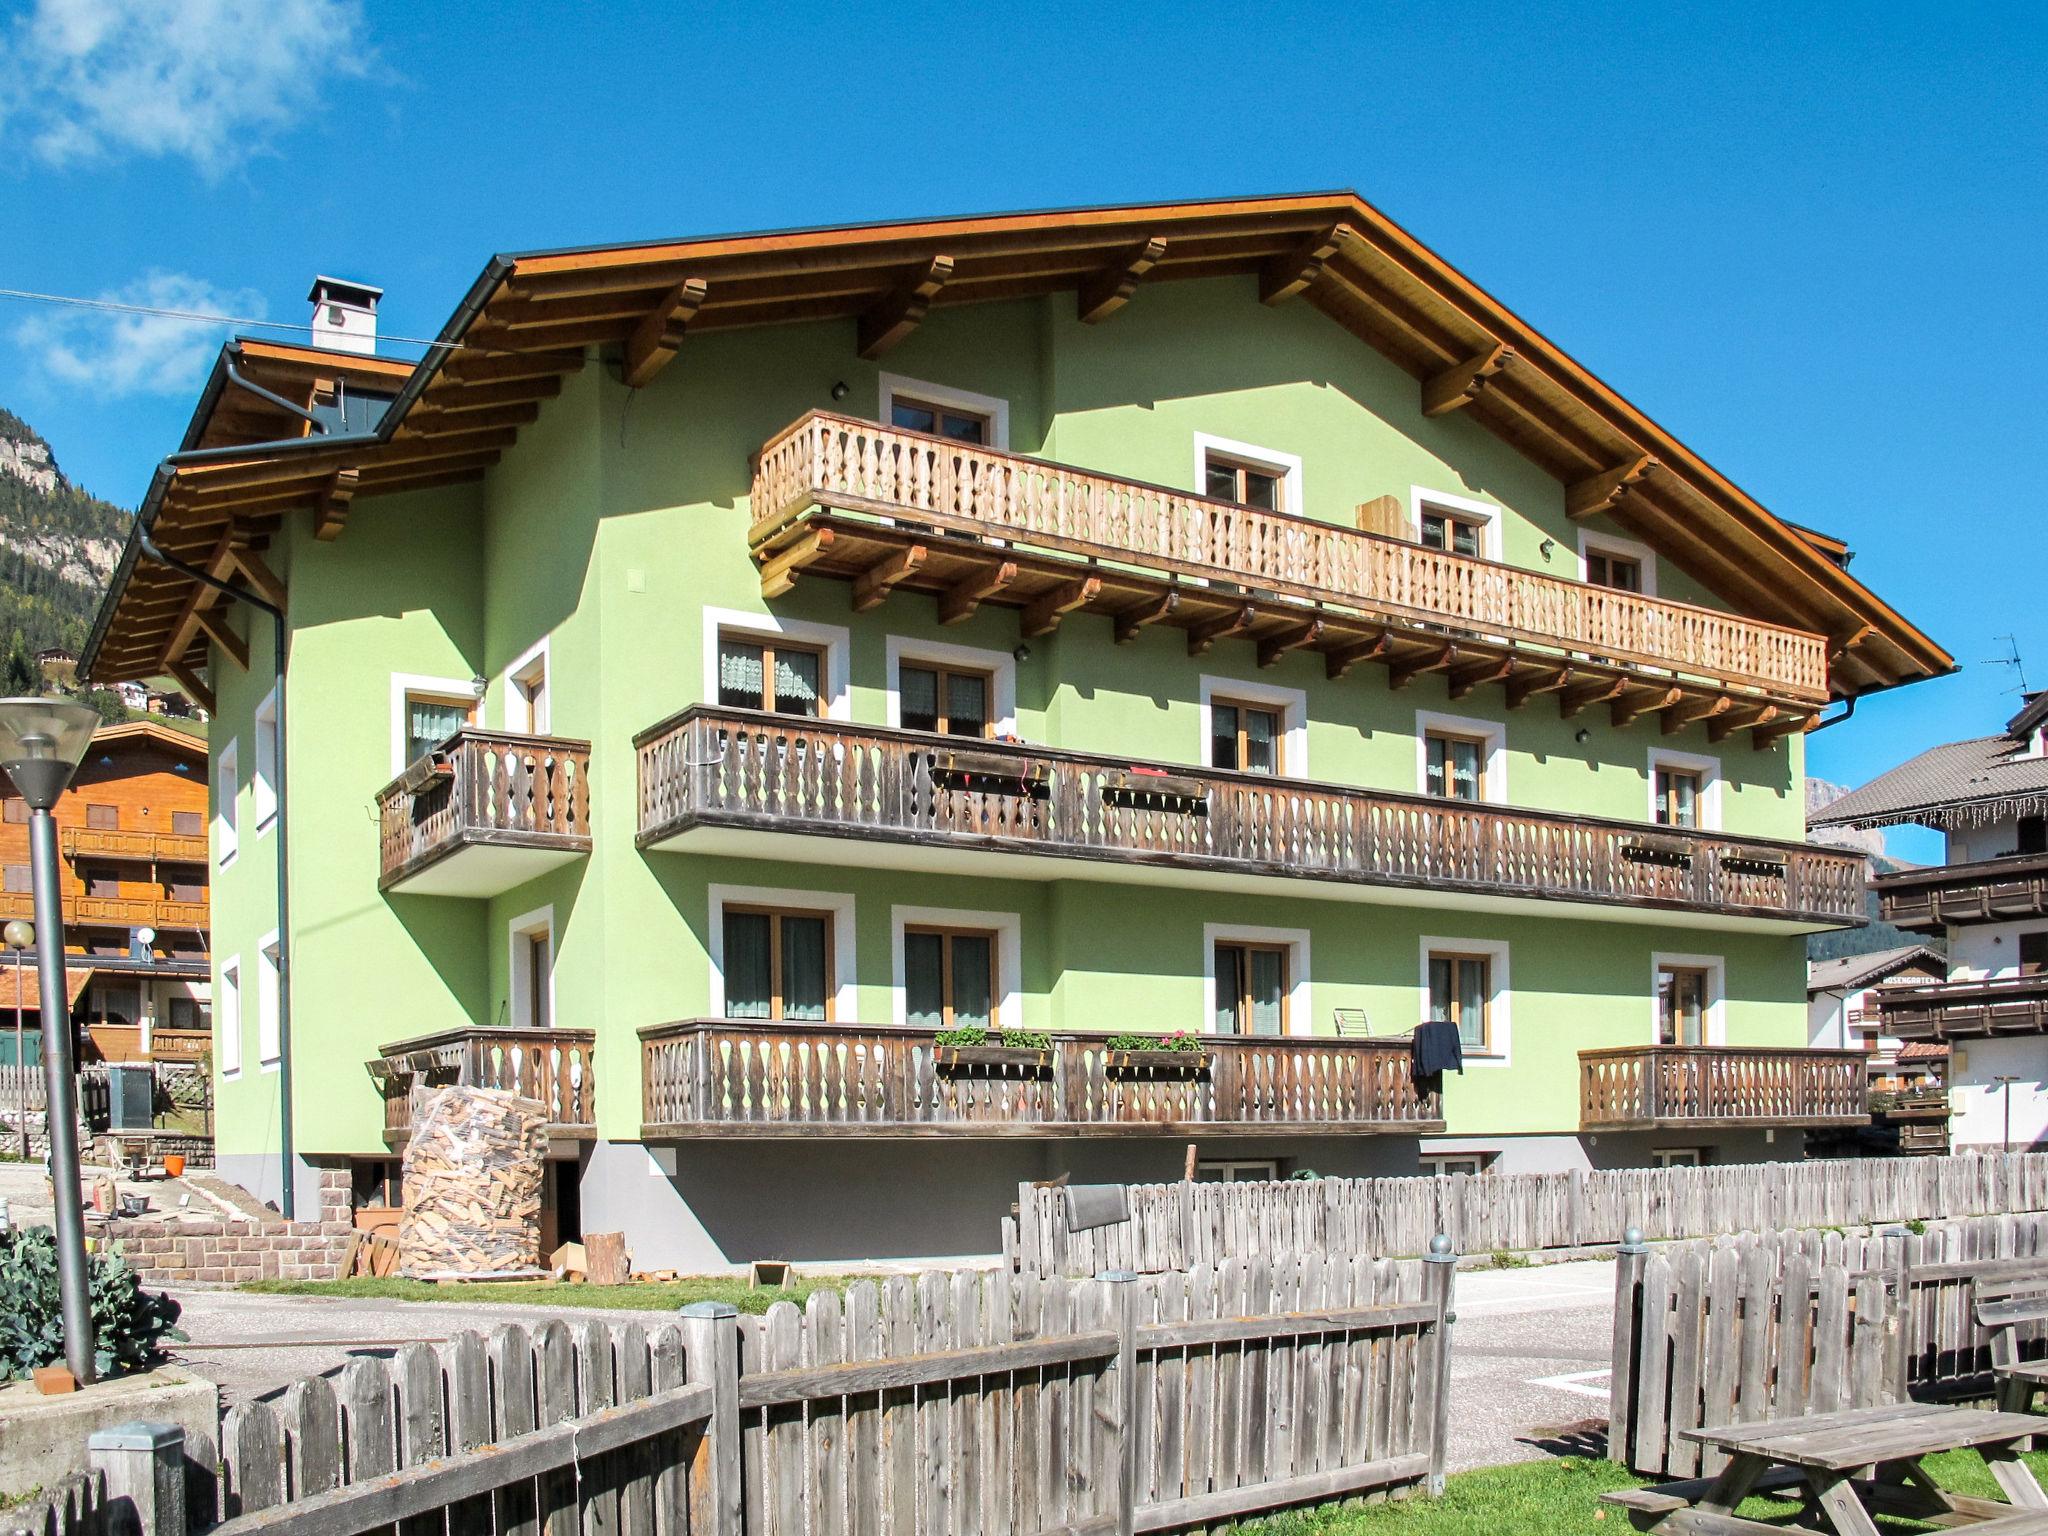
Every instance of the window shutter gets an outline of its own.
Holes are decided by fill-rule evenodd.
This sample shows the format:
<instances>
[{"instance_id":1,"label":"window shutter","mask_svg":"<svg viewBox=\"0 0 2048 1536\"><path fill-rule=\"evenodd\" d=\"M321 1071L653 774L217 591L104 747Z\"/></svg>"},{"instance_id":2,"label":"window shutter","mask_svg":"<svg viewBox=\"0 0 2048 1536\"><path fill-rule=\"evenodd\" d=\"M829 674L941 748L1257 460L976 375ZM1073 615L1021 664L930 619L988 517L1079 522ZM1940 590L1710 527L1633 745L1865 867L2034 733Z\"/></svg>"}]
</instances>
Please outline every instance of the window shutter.
<instances>
[{"instance_id":1,"label":"window shutter","mask_svg":"<svg viewBox=\"0 0 2048 1536\"><path fill-rule=\"evenodd\" d=\"M1359 505L1356 512L1357 526L1360 531L1382 537L1407 539L1412 537L1405 509L1400 499L1391 495L1384 495Z\"/></svg>"}]
</instances>

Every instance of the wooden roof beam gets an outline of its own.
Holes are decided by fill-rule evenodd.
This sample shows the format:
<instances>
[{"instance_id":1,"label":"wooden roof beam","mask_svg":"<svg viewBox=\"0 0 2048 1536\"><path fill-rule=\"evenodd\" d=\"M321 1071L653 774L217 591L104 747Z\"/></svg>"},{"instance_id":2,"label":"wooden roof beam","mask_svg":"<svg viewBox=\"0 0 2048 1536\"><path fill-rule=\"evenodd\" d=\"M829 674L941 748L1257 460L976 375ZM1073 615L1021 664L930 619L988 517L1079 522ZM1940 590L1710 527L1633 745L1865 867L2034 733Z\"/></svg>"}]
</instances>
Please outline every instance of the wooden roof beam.
<instances>
[{"instance_id":1,"label":"wooden roof beam","mask_svg":"<svg viewBox=\"0 0 2048 1536\"><path fill-rule=\"evenodd\" d=\"M1511 365L1515 356L1514 350L1505 344L1495 343L1473 357L1429 377L1421 383L1422 412L1429 417L1443 416L1468 404L1485 388L1490 380Z\"/></svg>"},{"instance_id":2,"label":"wooden roof beam","mask_svg":"<svg viewBox=\"0 0 2048 1536\"><path fill-rule=\"evenodd\" d=\"M1646 695L1634 695L1624 694L1614 699L1610 706L1612 723L1618 729L1626 728L1644 715L1665 710L1682 701L1685 696L1683 689L1673 687Z\"/></svg>"},{"instance_id":3,"label":"wooden roof beam","mask_svg":"<svg viewBox=\"0 0 2048 1536\"><path fill-rule=\"evenodd\" d=\"M331 541L339 536L346 524L352 500L359 486L360 470L352 465L336 469L315 508L314 533L317 540Z\"/></svg>"},{"instance_id":4,"label":"wooden roof beam","mask_svg":"<svg viewBox=\"0 0 2048 1536\"><path fill-rule=\"evenodd\" d=\"M1573 484L1567 489L1566 508L1569 517L1576 521L1613 510L1626 498L1637 491L1643 482L1659 470L1659 462L1648 454L1639 454L1629 460Z\"/></svg>"},{"instance_id":5,"label":"wooden roof beam","mask_svg":"<svg viewBox=\"0 0 2048 1536\"><path fill-rule=\"evenodd\" d=\"M407 419L488 411L502 405L525 405L558 396L563 388L560 376L551 376L494 383L463 384L460 388L430 390L413 407Z\"/></svg>"},{"instance_id":6,"label":"wooden roof beam","mask_svg":"<svg viewBox=\"0 0 2048 1536\"><path fill-rule=\"evenodd\" d=\"M469 386L517 381L555 379L580 370L585 363L580 349L549 353L529 352L495 355L485 348L457 351L444 366L424 398L433 399L438 390L454 385Z\"/></svg>"},{"instance_id":7,"label":"wooden roof beam","mask_svg":"<svg viewBox=\"0 0 2048 1536\"><path fill-rule=\"evenodd\" d=\"M929 555L925 545L912 545L884 557L859 575L853 584L852 607L854 612L867 612L883 604L894 586L919 570Z\"/></svg>"},{"instance_id":8,"label":"wooden roof beam","mask_svg":"<svg viewBox=\"0 0 2048 1536\"><path fill-rule=\"evenodd\" d=\"M1776 720L1752 727L1752 746L1754 750L1761 751L1770 750L1780 739L1805 731L1811 725L1812 715L1793 715L1781 720Z\"/></svg>"},{"instance_id":9,"label":"wooden roof beam","mask_svg":"<svg viewBox=\"0 0 2048 1536\"><path fill-rule=\"evenodd\" d=\"M186 694L211 715L217 713L216 697L213 690L200 676L197 671L180 659L168 663L164 669L180 686Z\"/></svg>"},{"instance_id":10,"label":"wooden roof beam","mask_svg":"<svg viewBox=\"0 0 2048 1536\"><path fill-rule=\"evenodd\" d=\"M1325 622L1318 618L1292 626L1281 632L1259 640L1257 644L1257 662L1261 669L1275 667L1289 652L1312 647L1320 641L1325 631Z\"/></svg>"},{"instance_id":11,"label":"wooden roof beam","mask_svg":"<svg viewBox=\"0 0 2048 1536\"><path fill-rule=\"evenodd\" d=\"M1114 639L1116 644L1123 645L1133 643L1143 628L1169 620L1180 604L1180 592L1176 589L1170 589L1151 601L1117 615L1114 624Z\"/></svg>"},{"instance_id":12,"label":"wooden roof beam","mask_svg":"<svg viewBox=\"0 0 2048 1536\"><path fill-rule=\"evenodd\" d=\"M935 297L951 278L955 264L952 256L940 254L931 258L858 319L857 354L866 360L878 359L898 344L922 323Z\"/></svg>"},{"instance_id":13,"label":"wooden roof beam","mask_svg":"<svg viewBox=\"0 0 2048 1536\"><path fill-rule=\"evenodd\" d=\"M1454 642L1444 642L1433 651L1419 657L1398 658L1389 663L1388 686L1390 690L1402 690L1417 676L1450 669L1460 658L1460 649Z\"/></svg>"},{"instance_id":14,"label":"wooden roof beam","mask_svg":"<svg viewBox=\"0 0 2048 1536\"><path fill-rule=\"evenodd\" d=\"M197 630L241 670L247 671L249 663L249 649L246 641L228 625L225 613L203 607L197 613L194 621Z\"/></svg>"},{"instance_id":15,"label":"wooden roof beam","mask_svg":"<svg viewBox=\"0 0 2048 1536\"><path fill-rule=\"evenodd\" d=\"M1342 679L1360 663L1382 655L1389 645L1389 635L1383 628L1370 639L1329 650L1325 654L1326 678L1332 681Z\"/></svg>"},{"instance_id":16,"label":"wooden roof beam","mask_svg":"<svg viewBox=\"0 0 2048 1536\"><path fill-rule=\"evenodd\" d=\"M1611 701L1621 696L1629 686L1627 678L1600 675L1564 688L1559 694L1560 717L1566 719L1573 718L1591 705Z\"/></svg>"},{"instance_id":17,"label":"wooden roof beam","mask_svg":"<svg viewBox=\"0 0 2048 1536\"><path fill-rule=\"evenodd\" d=\"M1187 653L1191 658L1205 655L1218 640L1238 634L1250 625L1255 616L1255 610L1249 605L1241 605L1226 613L1203 621L1191 627L1187 634Z\"/></svg>"},{"instance_id":18,"label":"wooden roof beam","mask_svg":"<svg viewBox=\"0 0 2048 1536\"><path fill-rule=\"evenodd\" d=\"M1508 709L1513 710L1525 707L1530 698L1539 694L1563 690L1571 684L1576 675L1574 669L1568 666L1547 669L1536 667L1525 668L1519 675L1511 675L1506 682L1506 701Z\"/></svg>"},{"instance_id":19,"label":"wooden roof beam","mask_svg":"<svg viewBox=\"0 0 2048 1536\"><path fill-rule=\"evenodd\" d=\"M1682 700L1663 711L1661 732L1666 735L1675 735L1692 726L1717 718L1732 708L1734 701L1725 694L1701 700L1696 696L1688 700Z\"/></svg>"},{"instance_id":20,"label":"wooden roof beam","mask_svg":"<svg viewBox=\"0 0 2048 1536\"><path fill-rule=\"evenodd\" d=\"M834 531L828 528L816 528L809 531L764 562L761 567L761 593L764 600L782 596L792 589L801 570L826 554L834 541Z\"/></svg>"},{"instance_id":21,"label":"wooden roof beam","mask_svg":"<svg viewBox=\"0 0 2048 1536\"><path fill-rule=\"evenodd\" d=\"M678 352L686 330L705 300L709 285L701 279L689 278L675 285L649 313L638 322L626 344L623 366L623 381L629 388L639 388L652 381Z\"/></svg>"},{"instance_id":22,"label":"wooden roof beam","mask_svg":"<svg viewBox=\"0 0 2048 1536\"><path fill-rule=\"evenodd\" d=\"M1780 713L1778 706L1765 704L1732 709L1708 721L1709 742L1718 744L1739 730L1766 725L1776 720Z\"/></svg>"},{"instance_id":23,"label":"wooden roof beam","mask_svg":"<svg viewBox=\"0 0 2048 1536\"><path fill-rule=\"evenodd\" d=\"M1118 311L1128 302L1139 282L1163 257L1168 243L1162 237L1152 237L1137 244L1082 284L1077 293L1078 318L1082 323L1096 324Z\"/></svg>"},{"instance_id":24,"label":"wooden roof beam","mask_svg":"<svg viewBox=\"0 0 2048 1536\"><path fill-rule=\"evenodd\" d=\"M1463 699L1482 685L1505 681L1512 674L1517 663L1512 655L1496 658L1484 658L1453 669L1447 680L1448 697L1453 700Z\"/></svg>"},{"instance_id":25,"label":"wooden roof beam","mask_svg":"<svg viewBox=\"0 0 2048 1536\"><path fill-rule=\"evenodd\" d=\"M980 568L941 594L938 607L938 616L941 626L952 626L966 621L977 611L982 602L1005 590L1015 581L1019 568L1016 562L1007 561Z\"/></svg>"},{"instance_id":26,"label":"wooden roof beam","mask_svg":"<svg viewBox=\"0 0 2048 1536\"><path fill-rule=\"evenodd\" d=\"M1319 280L1329 262L1359 241L1355 233L1346 225L1336 225L1310 238L1292 251L1270 259L1260 273L1260 299L1263 304L1276 305L1304 293Z\"/></svg>"},{"instance_id":27,"label":"wooden roof beam","mask_svg":"<svg viewBox=\"0 0 2048 1536\"><path fill-rule=\"evenodd\" d=\"M1025 606L1020 623L1020 634L1025 639L1040 638L1056 630L1066 614L1092 602L1101 590L1101 579L1090 576L1067 581L1032 600Z\"/></svg>"}]
</instances>

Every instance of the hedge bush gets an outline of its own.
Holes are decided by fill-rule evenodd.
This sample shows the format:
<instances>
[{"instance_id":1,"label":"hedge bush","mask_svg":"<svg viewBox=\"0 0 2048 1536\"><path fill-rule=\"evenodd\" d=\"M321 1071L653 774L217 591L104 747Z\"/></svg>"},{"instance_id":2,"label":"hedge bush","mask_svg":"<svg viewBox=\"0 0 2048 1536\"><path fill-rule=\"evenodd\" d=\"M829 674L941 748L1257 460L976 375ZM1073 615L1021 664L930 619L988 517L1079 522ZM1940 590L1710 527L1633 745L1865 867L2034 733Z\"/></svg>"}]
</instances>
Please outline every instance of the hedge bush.
<instances>
[{"instance_id":1,"label":"hedge bush","mask_svg":"<svg viewBox=\"0 0 2048 1536\"><path fill-rule=\"evenodd\" d=\"M64 1361L63 1327L54 1235L48 1227L0 1231L0 1381L26 1378L33 1369ZM95 1375L101 1379L149 1369L162 1359L164 1340L184 1341L187 1336L176 1328L181 1306L166 1294L142 1290L134 1272L115 1254L99 1253L88 1255L91 1309L95 1335Z\"/></svg>"}]
</instances>

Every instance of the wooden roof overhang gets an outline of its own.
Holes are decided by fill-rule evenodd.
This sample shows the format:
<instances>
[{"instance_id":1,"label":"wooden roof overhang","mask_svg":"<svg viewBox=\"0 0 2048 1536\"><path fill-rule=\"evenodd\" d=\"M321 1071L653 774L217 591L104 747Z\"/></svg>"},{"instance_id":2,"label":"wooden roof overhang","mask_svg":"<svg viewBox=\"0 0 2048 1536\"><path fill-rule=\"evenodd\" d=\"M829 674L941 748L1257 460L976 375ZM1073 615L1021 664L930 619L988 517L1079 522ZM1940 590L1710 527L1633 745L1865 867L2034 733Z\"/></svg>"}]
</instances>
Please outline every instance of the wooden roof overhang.
<instances>
[{"instance_id":1,"label":"wooden roof overhang","mask_svg":"<svg viewBox=\"0 0 2048 1536\"><path fill-rule=\"evenodd\" d=\"M1230 275L1255 277L1266 303L1310 303L1414 376L1427 414L1464 410L1562 481L1573 517L1604 514L1681 565L1741 612L1829 637L1833 696L1846 697L1952 671L1951 657L1843 569L1831 550L1777 518L1529 326L1354 193L1329 193L876 224L536 253L495 259L412 376L371 446L266 448L246 461L177 466L168 476L151 528L166 551L235 571L237 550L259 548L280 518L312 509L317 529L339 531L349 498L479 479L594 346L635 386L651 380L697 332L826 319L853 319L860 355L881 357L936 308L1072 291L1080 318L1100 324L1156 282ZM208 637L184 614L195 584L161 567L125 559L85 660L103 681L201 665Z\"/></svg>"}]
</instances>

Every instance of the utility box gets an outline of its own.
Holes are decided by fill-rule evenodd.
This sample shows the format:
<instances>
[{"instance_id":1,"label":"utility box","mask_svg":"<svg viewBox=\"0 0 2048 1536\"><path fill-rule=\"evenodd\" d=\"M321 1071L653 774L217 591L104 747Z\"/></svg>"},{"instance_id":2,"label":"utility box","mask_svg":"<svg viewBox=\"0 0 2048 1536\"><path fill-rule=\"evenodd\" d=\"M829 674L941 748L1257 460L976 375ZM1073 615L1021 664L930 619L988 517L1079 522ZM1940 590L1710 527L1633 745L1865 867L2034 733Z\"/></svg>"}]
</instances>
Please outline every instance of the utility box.
<instances>
[{"instance_id":1,"label":"utility box","mask_svg":"<svg viewBox=\"0 0 2048 1536\"><path fill-rule=\"evenodd\" d=\"M109 1066L109 1129L114 1132L148 1132L154 1128L155 1096L155 1075L152 1066Z\"/></svg>"}]
</instances>

